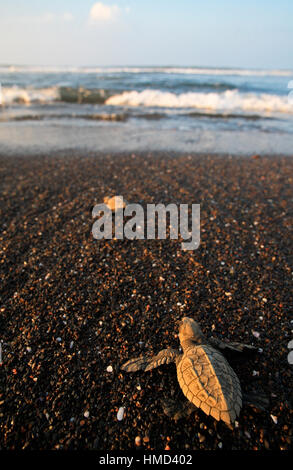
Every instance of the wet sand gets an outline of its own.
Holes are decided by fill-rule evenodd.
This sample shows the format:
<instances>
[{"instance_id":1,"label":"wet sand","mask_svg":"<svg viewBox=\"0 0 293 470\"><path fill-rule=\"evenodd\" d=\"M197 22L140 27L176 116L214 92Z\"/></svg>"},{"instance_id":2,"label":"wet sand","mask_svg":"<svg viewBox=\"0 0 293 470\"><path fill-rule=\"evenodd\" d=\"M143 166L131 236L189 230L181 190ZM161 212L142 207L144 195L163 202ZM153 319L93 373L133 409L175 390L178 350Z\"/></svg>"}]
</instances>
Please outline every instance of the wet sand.
<instances>
[{"instance_id":1,"label":"wet sand","mask_svg":"<svg viewBox=\"0 0 293 470\"><path fill-rule=\"evenodd\" d=\"M142 449L195 450L199 449L288 450L292 444L292 369L287 360L287 344L293 338L290 308L292 234L292 159L279 157L251 157L167 154L162 152L153 154L79 155L75 154L25 157L0 155L1 185L1 289L0 324L2 348L0 415L2 449L65 449L134 450L136 436L141 437ZM223 339L245 342L259 347L256 357L233 364L245 390L261 389L271 400L267 412L243 407L234 430L199 411L176 424L163 414L161 400L171 395L180 396L174 366L168 365L148 373L124 374L119 367L128 359L144 352L154 353L168 346L178 347L175 324L183 316L191 316L201 323L203 331ZM144 205L150 203L201 203L201 243L198 251L182 251L179 240L93 240L92 233L92 206L115 194L123 195L127 201ZM123 421L116 420L119 407L126 407Z\"/></svg>"}]
</instances>

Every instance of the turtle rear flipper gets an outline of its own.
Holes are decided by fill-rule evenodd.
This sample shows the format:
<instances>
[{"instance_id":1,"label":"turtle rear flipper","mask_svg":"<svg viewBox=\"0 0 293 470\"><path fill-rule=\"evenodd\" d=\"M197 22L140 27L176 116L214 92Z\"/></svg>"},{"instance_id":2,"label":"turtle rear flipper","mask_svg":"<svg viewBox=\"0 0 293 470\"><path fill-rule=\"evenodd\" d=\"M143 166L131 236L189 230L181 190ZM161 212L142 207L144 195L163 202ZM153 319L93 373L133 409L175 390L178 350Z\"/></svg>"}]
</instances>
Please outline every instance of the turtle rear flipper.
<instances>
[{"instance_id":1,"label":"turtle rear flipper","mask_svg":"<svg viewBox=\"0 0 293 470\"><path fill-rule=\"evenodd\" d=\"M192 403L188 401L184 400L168 398L161 401L162 406L164 414L166 415L170 418L176 421L183 418L187 417L193 412L196 410L196 406Z\"/></svg>"},{"instance_id":2,"label":"turtle rear flipper","mask_svg":"<svg viewBox=\"0 0 293 470\"><path fill-rule=\"evenodd\" d=\"M151 357L143 356L136 358L131 359L122 365L121 369L127 372L135 372L140 370L144 371L148 371L157 367L164 364L168 364L176 361L176 360L180 354L179 352L170 348L161 350L156 356Z\"/></svg>"},{"instance_id":3,"label":"turtle rear flipper","mask_svg":"<svg viewBox=\"0 0 293 470\"><path fill-rule=\"evenodd\" d=\"M149 360L150 359L145 356L142 357L132 358L121 366L121 369L127 372L135 372L141 370L145 370L145 369L148 364Z\"/></svg>"},{"instance_id":4,"label":"turtle rear flipper","mask_svg":"<svg viewBox=\"0 0 293 470\"><path fill-rule=\"evenodd\" d=\"M259 350L256 347L242 343L238 342L225 342L219 339L212 336L208 338L208 340L209 344L215 348L220 350L224 353L229 353L233 354L242 353L246 355L254 354Z\"/></svg>"},{"instance_id":5,"label":"turtle rear flipper","mask_svg":"<svg viewBox=\"0 0 293 470\"><path fill-rule=\"evenodd\" d=\"M248 405L252 407L262 411L266 411L268 407L270 402L268 396L267 396L263 393L261 391L258 391L254 392L243 392L243 403L244 405Z\"/></svg>"}]
</instances>

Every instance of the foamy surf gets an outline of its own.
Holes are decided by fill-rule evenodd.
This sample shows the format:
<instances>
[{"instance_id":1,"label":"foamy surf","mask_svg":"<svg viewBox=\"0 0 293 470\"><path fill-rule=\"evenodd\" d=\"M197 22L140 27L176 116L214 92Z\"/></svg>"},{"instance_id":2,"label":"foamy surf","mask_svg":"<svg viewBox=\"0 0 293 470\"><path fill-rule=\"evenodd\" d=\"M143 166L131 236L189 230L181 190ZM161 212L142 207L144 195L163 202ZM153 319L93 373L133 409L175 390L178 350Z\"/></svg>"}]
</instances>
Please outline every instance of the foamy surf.
<instances>
[{"instance_id":1,"label":"foamy surf","mask_svg":"<svg viewBox=\"0 0 293 470\"><path fill-rule=\"evenodd\" d=\"M235 90L230 90L220 93L197 93L191 92L178 94L156 90L145 90L140 92L136 91L124 92L120 94L112 96L106 100L105 104L115 106L137 106L175 108L191 108L204 109L218 111L229 111L236 110L262 112L293 113L293 106L288 101L288 97L266 94L257 95L252 93L246 94L242 94Z\"/></svg>"},{"instance_id":2,"label":"foamy surf","mask_svg":"<svg viewBox=\"0 0 293 470\"><path fill-rule=\"evenodd\" d=\"M23 104L28 104L36 102L41 103L49 103L54 101L59 98L59 94L58 87L43 88L39 89L35 88L19 88L15 86L13 87L2 87L2 104L9 105L14 103Z\"/></svg>"}]
</instances>

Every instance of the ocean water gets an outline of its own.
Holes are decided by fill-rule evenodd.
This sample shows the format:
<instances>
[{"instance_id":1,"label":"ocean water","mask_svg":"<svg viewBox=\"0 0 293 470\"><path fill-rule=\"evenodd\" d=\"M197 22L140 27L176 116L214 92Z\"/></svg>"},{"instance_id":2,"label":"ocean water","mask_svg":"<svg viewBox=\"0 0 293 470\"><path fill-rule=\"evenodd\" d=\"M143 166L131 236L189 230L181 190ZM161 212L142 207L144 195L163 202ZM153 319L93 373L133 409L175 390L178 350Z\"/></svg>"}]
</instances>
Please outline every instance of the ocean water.
<instances>
[{"instance_id":1,"label":"ocean water","mask_svg":"<svg viewBox=\"0 0 293 470\"><path fill-rule=\"evenodd\" d=\"M25 152L29 153L65 149L73 149L112 151L147 150L169 150L194 152L263 153L293 154L293 98L291 93L293 86L293 70L256 70L221 68L184 67L40 67L1 65L0 70L0 151Z\"/></svg>"}]
</instances>

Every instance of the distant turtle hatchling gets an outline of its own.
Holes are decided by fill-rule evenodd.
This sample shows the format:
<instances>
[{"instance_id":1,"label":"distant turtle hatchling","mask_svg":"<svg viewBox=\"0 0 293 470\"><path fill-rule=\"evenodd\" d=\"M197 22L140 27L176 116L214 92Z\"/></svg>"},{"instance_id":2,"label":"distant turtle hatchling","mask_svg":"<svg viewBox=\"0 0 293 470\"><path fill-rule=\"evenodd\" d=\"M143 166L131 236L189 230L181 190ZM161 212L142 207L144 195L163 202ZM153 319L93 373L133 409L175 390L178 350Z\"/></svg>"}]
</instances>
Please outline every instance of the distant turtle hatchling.
<instances>
[{"instance_id":1,"label":"distant turtle hatchling","mask_svg":"<svg viewBox=\"0 0 293 470\"><path fill-rule=\"evenodd\" d=\"M243 402L264 410L268 404L268 400L264 397L257 393L246 394L242 392L238 377L222 353L228 352L243 353L256 351L255 347L235 342L227 343L212 337L207 339L202 332L198 323L185 316L181 321L179 328L179 339L183 350L183 354L176 350L169 348L161 350L156 356L152 357L143 356L129 360L122 367L122 371L133 372L141 370L148 371L161 365L173 362L176 364L178 382L188 402L169 399L164 402L164 412L170 417L176 420L188 415L198 408L219 421L223 421L229 425L233 424L239 415Z\"/></svg>"}]
</instances>

